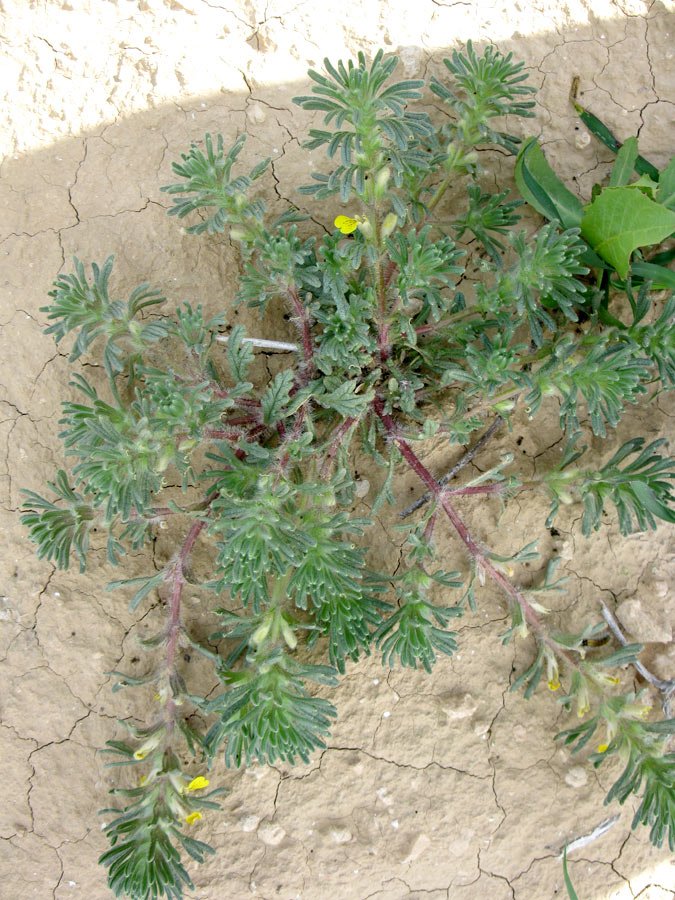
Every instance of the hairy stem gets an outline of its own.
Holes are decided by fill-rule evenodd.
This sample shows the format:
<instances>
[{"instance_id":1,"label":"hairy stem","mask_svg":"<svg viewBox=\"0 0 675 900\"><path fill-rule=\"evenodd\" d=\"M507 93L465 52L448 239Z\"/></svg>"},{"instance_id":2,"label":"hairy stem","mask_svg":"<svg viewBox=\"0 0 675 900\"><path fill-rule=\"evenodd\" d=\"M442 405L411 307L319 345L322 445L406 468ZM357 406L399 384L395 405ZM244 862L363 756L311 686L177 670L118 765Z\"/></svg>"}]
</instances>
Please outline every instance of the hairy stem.
<instances>
[{"instance_id":1,"label":"hairy stem","mask_svg":"<svg viewBox=\"0 0 675 900\"><path fill-rule=\"evenodd\" d=\"M577 666L573 659L550 638L546 627L525 597L506 577L501 571L494 566L485 552L472 538L465 524L450 501L442 486L426 468L407 442L398 436L400 430L391 415L385 413L381 399L376 397L373 403L373 409L383 423L388 436L397 446L404 458L445 512L461 539L464 546L476 563L521 609L524 618L532 627L538 640L548 645L555 655L564 661L571 670L578 670Z\"/></svg>"},{"instance_id":2,"label":"hairy stem","mask_svg":"<svg viewBox=\"0 0 675 900\"><path fill-rule=\"evenodd\" d=\"M315 375L313 345L311 334L309 314L301 299L296 285L292 284L287 287L286 295L292 304L294 315L300 328L302 336L303 352L305 360L305 369L302 375L302 383L305 384Z\"/></svg>"},{"instance_id":3,"label":"hairy stem","mask_svg":"<svg viewBox=\"0 0 675 900\"><path fill-rule=\"evenodd\" d=\"M455 465L444 475L438 479L438 484L442 487L458 474L474 457L486 444L504 421L499 415L473 447L465 453ZM430 492L426 492L423 496L407 507L404 511L399 514L399 518L406 518L418 509L425 505L431 499L432 495Z\"/></svg>"},{"instance_id":4,"label":"hairy stem","mask_svg":"<svg viewBox=\"0 0 675 900\"><path fill-rule=\"evenodd\" d=\"M173 568L171 603L167 641L166 659L167 697L165 709L166 727L166 749L170 746L172 734L176 716L176 706L172 693L171 677L174 672L176 650L182 625L181 618L181 603L183 589L185 585L184 568L199 535L206 525L206 520L200 520L193 523L184 540ZM208 503L218 495L215 491L207 499Z\"/></svg>"}]
</instances>

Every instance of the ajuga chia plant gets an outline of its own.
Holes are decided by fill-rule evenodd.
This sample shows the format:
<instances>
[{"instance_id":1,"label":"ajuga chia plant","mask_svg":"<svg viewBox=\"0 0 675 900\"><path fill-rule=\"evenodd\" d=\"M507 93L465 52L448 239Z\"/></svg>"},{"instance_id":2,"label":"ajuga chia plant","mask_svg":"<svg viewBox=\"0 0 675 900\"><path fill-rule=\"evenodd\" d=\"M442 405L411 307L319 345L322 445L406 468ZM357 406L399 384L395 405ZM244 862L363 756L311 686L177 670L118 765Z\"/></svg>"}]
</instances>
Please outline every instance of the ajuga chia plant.
<instances>
[{"instance_id":1,"label":"ajuga chia plant","mask_svg":"<svg viewBox=\"0 0 675 900\"><path fill-rule=\"evenodd\" d=\"M57 342L73 332L72 362L85 351L101 353L108 383L100 389L78 373L71 382L79 397L63 403L62 436L73 469L57 472L49 499L28 491L23 518L41 557L67 568L73 553L85 572L91 528L105 529L111 564L148 542L157 526L170 517L185 523L183 540L162 570L108 584L130 594L133 611L161 588L168 597L165 627L141 644L153 654L154 667L144 679L116 671L120 686L150 685L161 707L155 719L141 726L125 722L128 740L107 742L112 765L132 767L135 787L114 790L118 804L105 812L110 849L101 857L114 893L136 899L179 898L189 881L185 854L200 862L211 849L189 831L217 802L203 770L183 772L178 753L181 741L207 765L222 753L230 766L307 760L324 745L337 709L320 693L365 653L378 652L386 666L431 667L458 647L451 621L477 605L476 585L490 579L501 591L511 620L502 641L529 640L533 658L510 686L529 697L543 683L577 722L558 736L577 751L594 741L593 765L618 755L626 766L607 799L640 798L634 822L648 825L653 843L675 845L675 754L666 751L675 720L654 721L646 693L620 693L616 670L635 661L640 648L597 639L605 624L559 631L550 627L539 595L564 589L552 559L537 590L520 588L508 577L512 563L537 557L534 542L505 559L470 531L456 507L456 497L508 500L525 489L548 492L552 522L561 503L582 503L584 535L600 528L603 513L616 509L623 534L675 520L672 488L675 466L662 441L633 437L599 465L582 445L584 432L607 438L627 406L674 385L673 301L662 307L645 281L639 288L640 327L622 328L602 316L602 292L590 277L578 224L551 220L530 237L518 227L520 200L489 192L481 180L480 150L494 146L516 155L519 141L497 127L504 115L532 116L532 91L522 65L490 47L480 56L470 45L445 61L448 79L428 84L449 115L440 127L410 105L422 98L423 80L393 81L396 57L325 64L325 73L310 71L312 91L294 102L323 114L323 127L310 130L306 148L326 150L326 168L298 191L334 206L335 228L320 237L300 237L301 214L292 207L273 220L249 189L265 175L268 159L246 174L237 162L244 140L206 137L175 162L171 215L192 220L189 233L228 236L244 257L237 298L264 315L269 305L285 308L298 333L283 369L262 386L248 377L257 347L267 345L263 330L251 336L239 324L223 335L225 314L205 321L201 306L182 305L173 316L157 310L165 299L145 284L125 303L111 299L111 260L58 277L45 311ZM534 417L557 397L564 453L553 471L524 480L509 454L478 477L459 482L434 477L415 448L423 439L472 446L450 475L454 477L519 406ZM421 517L404 521L408 553L396 573L368 570L361 543L382 503L395 501L395 468L403 462L419 477ZM181 609L196 541L211 543L215 559L211 576L200 584L221 622L207 643L185 627ZM382 484L367 517L354 516L355 478L351 450L369 454L382 469ZM191 692L181 647L208 659L221 688L207 697ZM469 297L456 288L467 259L455 243L463 234L475 239L485 277ZM433 537L441 526L455 533L466 555L465 572L446 571ZM161 501L163 485L179 473L186 501ZM448 209L449 186L465 186L463 204ZM325 653L325 665L310 664L304 651L313 646ZM628 272L622 285L630 298L634 289Z\"/></svg>"}]
</instances>

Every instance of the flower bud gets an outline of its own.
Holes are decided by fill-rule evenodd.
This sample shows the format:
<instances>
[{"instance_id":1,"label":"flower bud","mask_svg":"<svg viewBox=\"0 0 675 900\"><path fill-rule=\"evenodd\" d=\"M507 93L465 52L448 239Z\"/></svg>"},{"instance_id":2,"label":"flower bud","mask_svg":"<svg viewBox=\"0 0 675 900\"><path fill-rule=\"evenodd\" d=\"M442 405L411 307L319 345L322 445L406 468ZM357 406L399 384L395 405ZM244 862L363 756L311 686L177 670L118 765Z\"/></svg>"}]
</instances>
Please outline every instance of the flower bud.
<instances>
[{"instance_id":1,"label":"flower bud","mask_svg":"<svg viewBox=\"0 0 675 900\"><path fill-rule=\"evenodd\" d=\"M291 650L295 649L297 645L297 638L292 628L283 616L281 619L281 631L286 643Z\"/></svg>"},{"instance_id":2,"label":"flower bud","mask_svg":"<svg viewBox=\"0 0 675 900\"><path fill-rule=\"evenodd\" d=\"M373 229L371 224L368 219L364 219L358 223L358 229L363 235L366 240L372 240L373 236Z\"/></svg>"},{"instance_id":3,"label":"flower bud","mask_svg":"<svg viewBox=\"0 0 675 900\"><path fill-rule=\"evenodd\" d=\"M391 174L389 167L385 167L378 172L375 178L374 189L375 198L380 198L385 194Z\"/></svg>"},{"instance_id":4,"label":"flower bud","mask_svg":"<svg viewBox=\"0 0 675 900\"><path fill-rule=\"evenodd\" d=\"M174 446L168 446L163 449L157 463L157 471L160 473L164 472L173 458L174 450Z\"/></svg>"},{"instance_id":5,"label":"flower bud","mask_svg":"<svg viewBox=\"0 0 675 900\"><path fill-rule=\"evenodd\" d=\"M239 226L235 225L230 228L230 235L231 239L244 243L249 243L253 240L253 236L250 230L244 226Z\"/></svg>"},{"instance_id":6,"label":"flower bud","mask_svg":"<svg viewBox=\"0 0 675 900\"><path fill-rule=\"evenodd\" d=\"M382 227L381 233L383 238L388 237L392 233L396 226L398 221L398 216L394 213L389 213L385 218Z\"/></svg>"},{"instance_id":7,"label":"flower bud","mask_svg":"<svg viewBox=\"0 0 675 900\"><path fill-rule=\"evenodd\" d=\"M247 200L246 195L242 192L237 192L234 196L234 203L237 210L240 210L247 205Z\"/></svg>"},{"instance_id":8,"label":"flower bud","mask_svg":"<svg viewBox=\"0 0 675 900\"><path fill-rule=\"evenodd\" d=\"M507 399L494 404L493 409L500 414L505 413L509 413L513 411L515 407L515 401Z\"/></svg>"},{"instance_id":9,"label":"flower bud","mask_svg":"<svg viewBox=\"0 0 675 900\"><path fill-rule=\"evenodd\" d=\"M146 739L140 747L133 754L135 760L142 760L153 750L158 747L164 735L165 727L162 726L149 736Z\"/></svg>"},{"instance_id":10,"label":"flower bud","mask_svg":"<svg viewBox=\"0 0 675 900\"><path fill-rule=\"evenodd\" d=\"M270 630L271 624L271 620L267 618L263 622L253 633L250 639L250 643L257 645L257 646L261 644L267 636Z\"/></svg>"}]
</instances>

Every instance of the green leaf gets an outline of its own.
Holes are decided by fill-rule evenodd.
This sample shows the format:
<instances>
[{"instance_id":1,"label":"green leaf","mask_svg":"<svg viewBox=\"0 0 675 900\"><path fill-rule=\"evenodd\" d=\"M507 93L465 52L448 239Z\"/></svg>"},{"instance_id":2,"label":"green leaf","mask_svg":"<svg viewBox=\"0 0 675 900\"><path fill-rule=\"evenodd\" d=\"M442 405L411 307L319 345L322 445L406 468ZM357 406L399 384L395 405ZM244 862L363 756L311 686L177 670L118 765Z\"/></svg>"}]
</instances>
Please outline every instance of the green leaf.
<instances>
[{"instance_id":1,"label":"green leaf","mask_svg":"<svg viewBox=\"0 0 675 900\"><path fill-rule=\"evenodd\" d=\"M368 388L357 395L357 380L346 381L330 392L316 395L316 400L322 407L335 410L340 415L345 417L356 418L360 416L374 397L374 389Z\"/></svg>"},{"instance_id":2,"label":"green leaf","mask_svg":"<svg viewBox=\"0 0 675 900\"><path fill-rule=\"evenodd\" d=\"M246 382L249 367L253 361L254 357L254 351L250 342L244 343L245 329L243 325L236 325L232 330L227 342L227 353L228 363L232 376L238 383Z\"/></svg>"},{"instance_id":3,"label":"green leaf","mask_svg":"<svg viewBox=\"0 0 675 900\"><path fill-rule=\"evenodd\" d=\"M622 145L602 121L596 116L576 103L574 103L575 110L580 117L582 121L591 133L613 152L617 154ZM638 154L634 164L635 171L640 175L647 175L654 180L658 180L659 173L655 166Z\"/></svg>"},{"instance_id":4,"label":"green leaf","mask_svg":"<svg viewBox=\"0 0 675 900\"><path fill-rule=\"evenodd\" d=\"M578 897L572 884L567 868L567 845L566 843L563 853L563 871L565 884L570 900L578 900Z\"/></svg>"},{"instance_id":5,"label":"green leaf","mask_svg":"<svg viewBox=\"0 0 675 900\"><path fill-rule=\"evenodd\" d=\"M652 289L657 290L666 289L671 290L675 290L675 272L663 266L639 261L633 261L631 268L632 274L650 281Z\"/></svg>"},{"instance_id":6,"label":"green leaf","mask_svg":"<svg viewBox=\"0 0 675 900\"><path fill-rule=\"evenodd\" d=\"M641 192L625 186L607 188L586 208L581 224L581 233L599 255L613 266L622 278L627 277L631 253L637 248L657 243L667 238L675 229L675 213L652 201Z\"/></svg>"},{"instance_id":7,"label":"green leaf","mask_svg":"<svg viewBox=\"0 0 675 900\"><path fill-rule=\"evenodd\" d=\"M673 156L668 165L661 174L659 180L659 185L656 196L657 202L675 211L675 156Z\"/></svg>"},{"instance_id":8,"label":"green leaf","mask_svg":"<svg viewBox=\"0 0 675 900\"><path fill-rule=\"evenodd\" d=\"M288 402L290 395L290 391L293 385L294 378L292 370L284 370L276 375L274 379L267 389L262 399L263 423L270 424L277 422L281 416L282 409Z\"/></svg>"},{"instance_id":9,"label":"green leaf","mask_svg":"<svg viewBox=\"0 0 675 900\"><path fill-rule=\"evenodd\" d=\"M166 577L166 571L163 570L151 576L143 576L135 578L112 581L106 585L106 592L133 585L141 585L130 601L129 608L132 611L136 610L140 603L150 592L155 587L164 581Z\"/></svg>"},{"instance_id":10,"label":"green leaf","mask_svg":"<svg viewBox=\"0 0 675 900\"><path fill-rule=\"evenodd\" d=\"M578 198L566 188L548 164L536 138L532 138L524 143L516 159L515 172L515 179L521 194L526 201L549 220L560 222L564 228L571 228L579 225L582 217L582 205Z\"/></svg>"},{"instance_id":11,"label":"green leaf","mask_svg":"<svg viewBox=\"0 0 675 900\"><path fill-rule=\"evenodd\" d=\"M632 175L635 162L638 155L638 146L636 137L629 137L619 150L611 173L609 187L620 187L628 184Z\"/></svg>"}]
</instances>

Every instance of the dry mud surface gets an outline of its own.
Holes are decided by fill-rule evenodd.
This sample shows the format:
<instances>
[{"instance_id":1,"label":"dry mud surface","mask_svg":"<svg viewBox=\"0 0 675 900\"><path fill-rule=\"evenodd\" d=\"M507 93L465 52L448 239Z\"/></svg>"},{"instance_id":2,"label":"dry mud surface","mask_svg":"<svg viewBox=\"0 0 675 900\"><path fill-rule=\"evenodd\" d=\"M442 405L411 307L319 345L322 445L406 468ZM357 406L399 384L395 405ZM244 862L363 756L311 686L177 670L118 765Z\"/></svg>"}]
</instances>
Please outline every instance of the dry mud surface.
<instances>
[{"instance_id":1,"label":"dry mud surface","mask_svg":"<svg viewBox=\"0 0 675 900\"><path fill-rule=\"evenodd\" d=\"M525 0L498 2L283 0L163 0L3 0L0 62L3 118L0 176L1 305L2 562L0 592L0 762L3 790L0 806L0 896L5 900L105 900L111 897L96 859L106 846L97 814L116 779L96 752L108 738L123 736L115 718L146 715L150 697L112 692L107 670L139 671L147 664L134 641L161 617L161 597L130 616L122 596L103 592L114 571L98 545L84 578L37 561L17 520L22 487L40 490L63 462L58 437L59 402L70 395L66 347L55 348L40 311L56 273L71 271L73 254L89 263L115 253L114 288L119 297L145 280L163 289L171 302L203 302L209 315L231 307L237 261L227 240L186 235L166 213L169 198L158 189L173 180L169 164L207 131L248 135L244 163L273 155L266 200L276 210L307 177L308 160L299 144L312 122L290 99L307 91L306 68L382 47L401 56L400 76L441 75L441 58L467 38L515 51L540 89L538 119L510 123L524 135L541 133L550 161L585 196L608 169L609 157L580 125L567 99L572 76L579 75L584 103L604 118L621 139L639 132L641 151L660 166L671 156L675 105L674 5L653 0ZM506 691L513 672L530 658L529 644L500 646L505 619L501 598L486 587L479 594L479 610L459 621L459 652L427 674L384 670L375 657L352 666L331 697L341 713L326 750L307 766L258 768L239 774L216 764L211 782L229 788L221 813L208 814L193 833L217 847L217 857L194 870L192 900L545 900L565 896L558 855L564 843L591 833L608 818L621 814L605 834L572 853L570 869L581 900L674 900L675 868L667 852L651 848L645 829L630 833L631 810L601 805L618 768L595 771L554 744L551 736L568 723L552 697L539 691L530 702ZM616 611L631 637L646 642L646 659L659 676L672 677L675 669L672 530L621 538L613 517L591 541L579 536L579 507L567 507L550 534L544 527L546 500L525 496L503 513L490 503L462 508L477 536L505 552L539 537L542 560L515 573L526 584L536 580L546 559L558 553L570 578L568 593L554 601L556 624L598 620L600 598ZM507 446L516 449L526 472L550 464L560 447L554 405L533 431L521 420L475 462L483 469ZM672 436L673 404L664 398L628 412L618 435ZM384 510L369 561L378 568L395 568L402 536L394 530L396 510ZM151 556L129 558L128 576L149 571L173 550L170 530L159 533ZM254 335L292 338L287 322L270 318L261 325L241 309L229 321L245 320ZM187 604L187 624L208 635L217 622L195 602ZM429 446L425 459L439 473L456 459L458 451ZM448 533L445 568L467 570L464 555ZM419 490L402 472L398 510ZM338 210L309 206L317 225L328 226ZM285 361L271 355L259 362L275 372ZM208 673L197 668L191 678L209 690ZM497 169L487 159L486 185Z\"/></svg>"}]
</instances>

